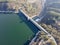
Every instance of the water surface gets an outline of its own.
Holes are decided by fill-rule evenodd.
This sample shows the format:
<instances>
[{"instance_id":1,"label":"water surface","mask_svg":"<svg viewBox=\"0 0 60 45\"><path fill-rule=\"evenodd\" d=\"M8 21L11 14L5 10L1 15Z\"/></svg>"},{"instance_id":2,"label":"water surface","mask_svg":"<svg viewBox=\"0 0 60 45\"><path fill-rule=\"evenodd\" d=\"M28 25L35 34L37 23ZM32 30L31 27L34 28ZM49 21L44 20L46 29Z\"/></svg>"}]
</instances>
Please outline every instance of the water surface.
<instances>
[{"instance_id":1,"label":"water surface","mask_svg":"<svg viewBox=\"0 0 60 45\"><path fill-rule=\"evenodd\" d=\"M18 15L19 14L1 14L0 12L0 45L24 45L25 42L31 37L33 36L31 35L34 35L33 31L31 30L34 30L30 28Z\"/></svg>"}]
</instances>

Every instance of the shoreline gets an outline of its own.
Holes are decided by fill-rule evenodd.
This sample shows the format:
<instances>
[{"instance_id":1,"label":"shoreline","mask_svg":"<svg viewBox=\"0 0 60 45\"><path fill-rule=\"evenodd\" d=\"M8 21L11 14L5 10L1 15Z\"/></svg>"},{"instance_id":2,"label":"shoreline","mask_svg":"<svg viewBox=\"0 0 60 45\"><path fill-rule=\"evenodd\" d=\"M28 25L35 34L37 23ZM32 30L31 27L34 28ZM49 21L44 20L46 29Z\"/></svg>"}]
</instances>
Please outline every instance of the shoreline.
<instances>
[{"instance_id":1,"label":"shoreline","mask_svg":"<svg viewBox=\"0 0 60 45\"><path fill-rule=\"evenodd\" d=\"M46 33L51 36L55 43L57 45L57 44L54 38L52 37L54 36L52 36L42 27L36 22L26 14L23 12L22 12L27 18L29 20L38 27L38 28ZM38 34L37 32L36 34ZM33 37L33 39L34 39L34 38Z\"/></svg>"}]
</instances>

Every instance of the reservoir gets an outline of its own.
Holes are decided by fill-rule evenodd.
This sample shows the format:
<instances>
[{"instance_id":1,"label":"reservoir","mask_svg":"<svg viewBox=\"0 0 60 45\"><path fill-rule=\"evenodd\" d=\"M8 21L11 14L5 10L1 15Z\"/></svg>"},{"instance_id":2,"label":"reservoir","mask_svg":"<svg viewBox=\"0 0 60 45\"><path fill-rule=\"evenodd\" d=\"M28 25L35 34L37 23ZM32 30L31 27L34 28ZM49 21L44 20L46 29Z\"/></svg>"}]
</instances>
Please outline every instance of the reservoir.
<instances>
[{"instance_id":1,"label":"reservoir","mask_svg":"<svg viewBox=\"0 0 60 45\"><path fill-rule=\"evenodd\" d=\"M25 18L22 13L18 14L13 14L15 13L8 14L0 13L0 45L25 45L25 44L37 31L38 30L36 26L32 23L26 19Z\"/></svg>"}]
</instances>

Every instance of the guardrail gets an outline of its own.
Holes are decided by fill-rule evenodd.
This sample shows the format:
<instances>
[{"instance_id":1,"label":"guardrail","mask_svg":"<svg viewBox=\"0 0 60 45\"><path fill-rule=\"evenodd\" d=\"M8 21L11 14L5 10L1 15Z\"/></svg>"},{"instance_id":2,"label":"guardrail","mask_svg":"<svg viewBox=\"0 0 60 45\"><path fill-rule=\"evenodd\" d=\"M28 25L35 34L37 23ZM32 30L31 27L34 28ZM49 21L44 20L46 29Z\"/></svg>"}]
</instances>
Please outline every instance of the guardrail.
<instances>
[{"instance_id":1,"label":"guardrail","mask_svg":"<svg viewBox=\"0 0 60 45\"><path fill-rule=\"evenodd\" d=\"M0 11L0 13L18 13L18 11Z\"/></svg>"}]
</instances>

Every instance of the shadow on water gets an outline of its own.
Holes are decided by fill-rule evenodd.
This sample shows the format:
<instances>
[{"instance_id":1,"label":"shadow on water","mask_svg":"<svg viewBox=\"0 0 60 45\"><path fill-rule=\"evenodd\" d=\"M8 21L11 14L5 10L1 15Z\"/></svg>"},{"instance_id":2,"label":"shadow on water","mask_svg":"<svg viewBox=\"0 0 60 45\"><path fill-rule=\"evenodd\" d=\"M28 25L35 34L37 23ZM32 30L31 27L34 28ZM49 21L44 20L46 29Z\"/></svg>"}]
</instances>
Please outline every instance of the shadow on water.
<instances>
[{"instance_id":1,"label":"shadow on water","mask_svg":"<svg viewBox=\"0 0 60 45\"><path fill-rule=\"evenodd\" d=\"M19 18L23 21L20 21L20 23L25 22L26 24L31 30L34 34L29 41L28 39L27 42L23 45L28 45L29 43L35 35L39 30L31 21L26 18L28 17L25 17L23 13L22 13L20 10L18 14Z\"/></svg>"}]
</instances>

